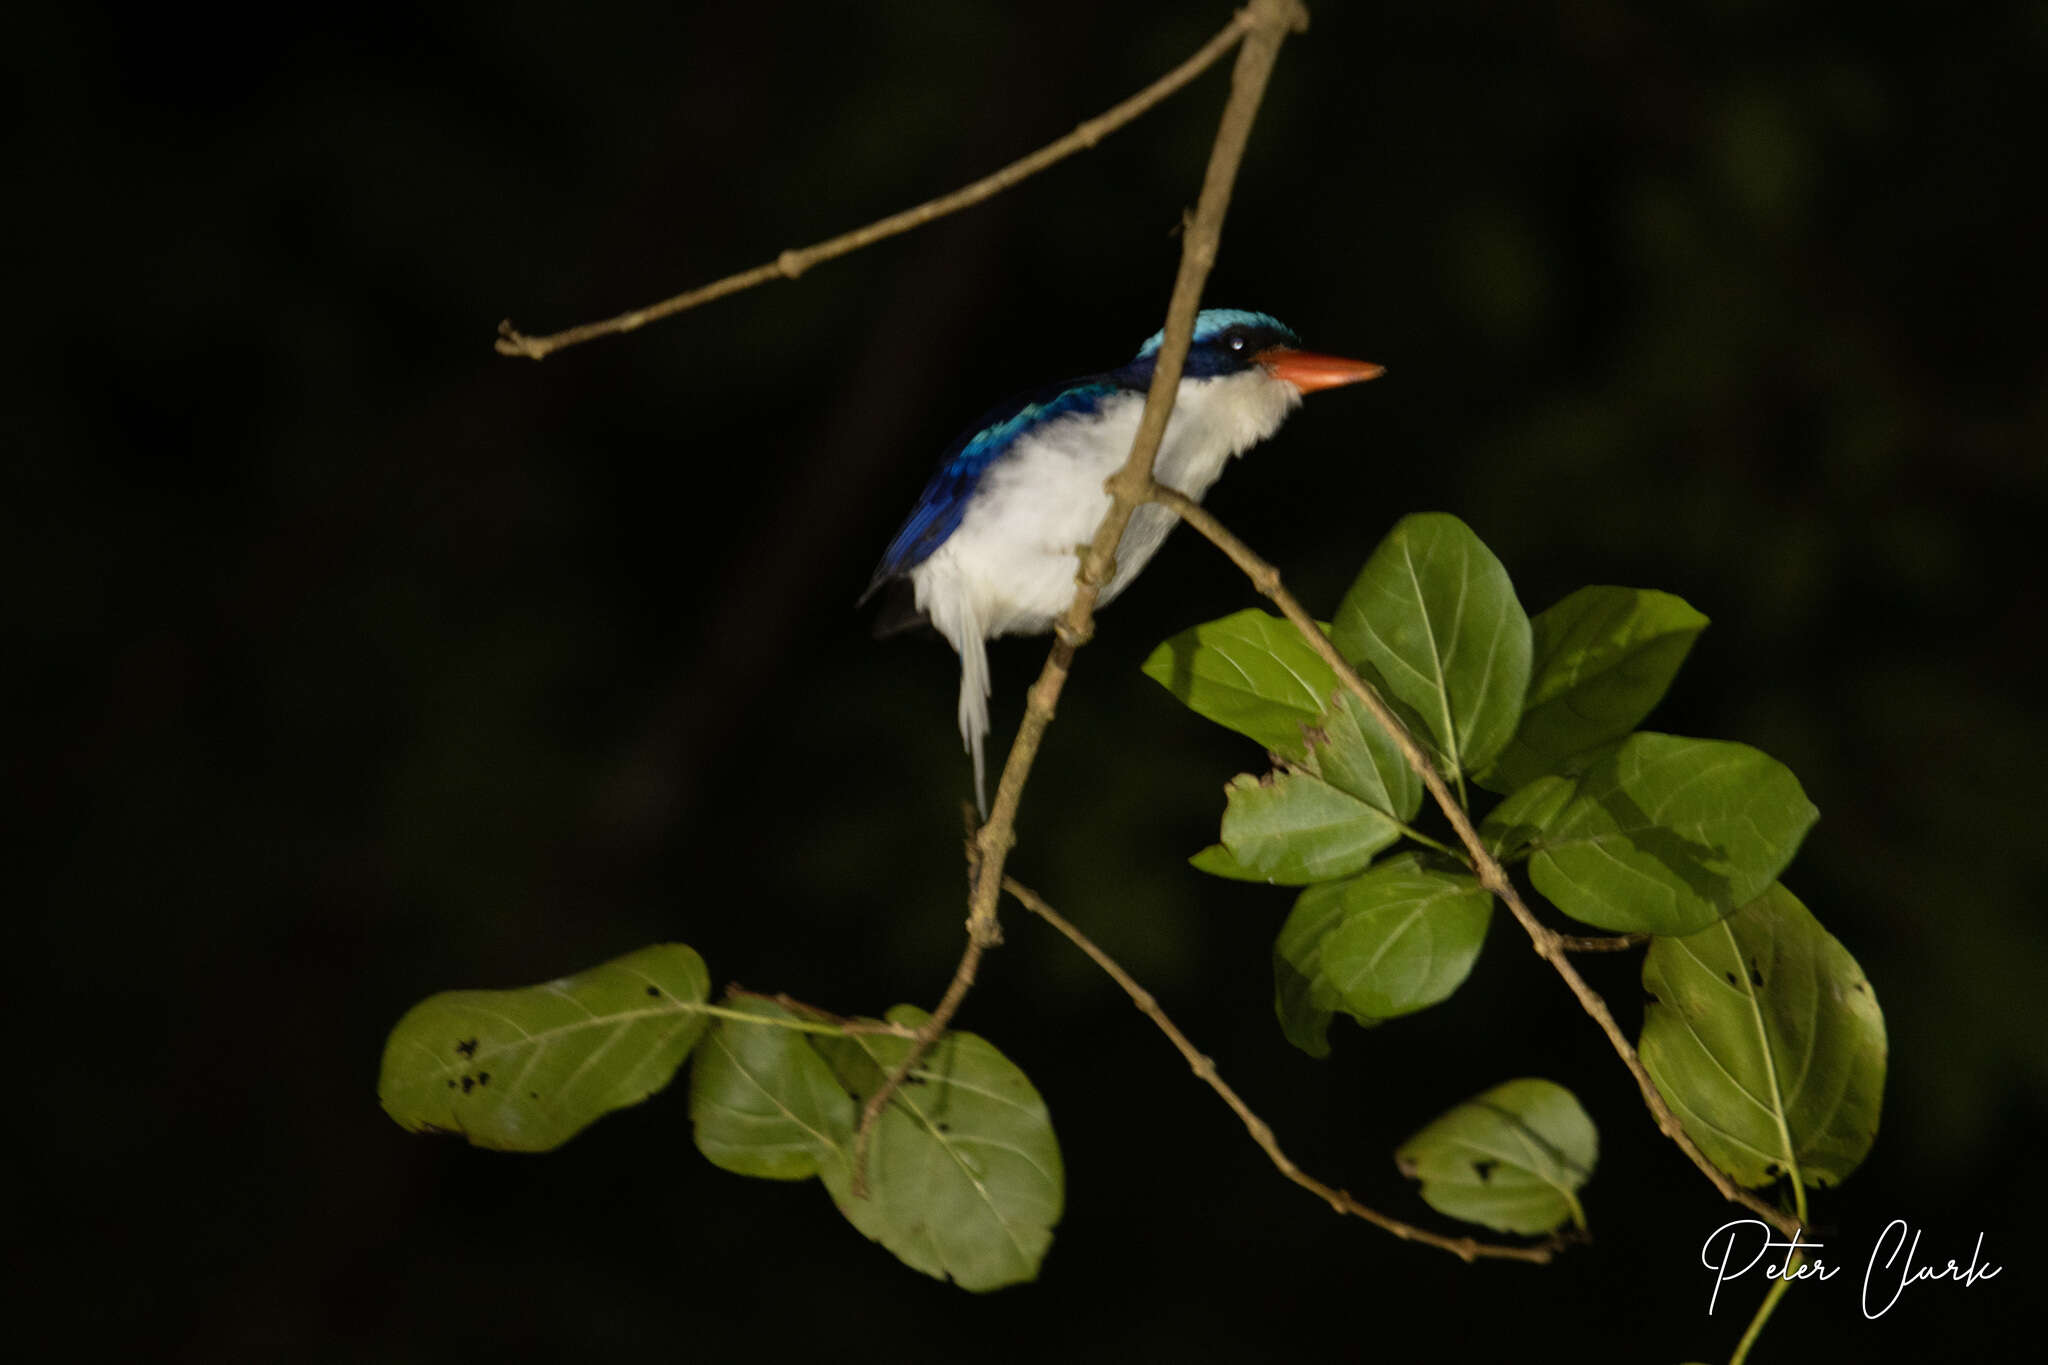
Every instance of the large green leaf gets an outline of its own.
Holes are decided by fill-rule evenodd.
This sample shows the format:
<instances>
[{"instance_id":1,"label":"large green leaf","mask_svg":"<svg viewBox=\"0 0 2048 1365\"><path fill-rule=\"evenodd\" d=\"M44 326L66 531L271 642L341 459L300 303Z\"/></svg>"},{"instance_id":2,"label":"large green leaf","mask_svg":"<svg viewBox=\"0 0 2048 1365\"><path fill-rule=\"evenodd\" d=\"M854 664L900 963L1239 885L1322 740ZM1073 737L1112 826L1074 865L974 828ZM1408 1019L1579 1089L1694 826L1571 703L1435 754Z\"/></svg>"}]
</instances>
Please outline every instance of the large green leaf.
<instances>
[{"instance_id":1,"label":"large green leaf","mask_svg":"<svg viewBox=\"0 0 2048 1365\"><path fill-rule=\"evenodd\" d=\"M1341 603L1331 636L1344 658L1369 665L1392 697L1413 711L1447 764L1466 773L1484 768L1511 738L1522 711L1531 665L1531 628L1503 566L1461 520L1444 514L1414 514L1403 518L1379 545Z\"/></svg>"},{"instance_id":2,"label":"large green leaf","mask_svg":"<svg viewBox=\"0 0 2048 1365\"><path fill-rule=\"evenodd\" d=\"M1580 589L1533 619L1533 663L1524 710L1512 740L1478 780L1492 790L1507 793L1545 774L1579 772L1597 749L1629 733L1661 699L1708 619L1676 596L1651 590L1595 586Z\"/></svg>"},{"instance_id":3,"label":"large green leaf","mask_svg":"<svg viewBox=\"0 0 2048 1365\"><path fill-rule=\"evenodd\" d=\"M1023 1073L988 1042L969 1032L947 1032L886 1107L875 1130L868 1158L868 1198L853 1197L847 1163L827 1162L820 1173L837 1206L850 1222L913 1268L979 1292L1034 1278L1063 1209L1064 1179L1060 1153L1044 1103ZM872 1092L912 1046L908 1040L887 1035L859 1035L813 1043L856 1102ZM929 1016L912 1006L896 1006L887 1019L915 1029Z\"/></svg>"},{"instance_id":4,"label":"large green leaf","mask_svg":"<svg viewBox=\"0 0 2048 1365\"><path fill-rule=\"evenodd\" d=\"M1221 825L1221 841L1238 866L1252 870L1274 884L1303 885L1348 876L1363 869L1375 854L1400 838L1400 826L1389 816L1316 777L1303 772L1281 771L1262 779L1246 774L1234 779L1227 789L1228 804Z\"/></svg>"},{"instance_id":5,"label":"large green leaf","mask_svg":"<svg viewBox=\"0 0 2048 1365\"><path fill-rule=\"evenodd\" d=\"M803 1032L775 1023L749 1024L722 1019L703 1042L692 1068L690 1102L696 1146L715 1165L741 1175L790 1180L814 1177L830 1162L846 1160L857 1116L855 1104ZM727 1006L770 1020L796 1020L796 1014L772 1002L737 996Z\"/></svg>"},{"instance_id":6,"label":"large green leaf","mask_svg":"<svg viewBox=\"0 0 2048 1365\"><path fill-rule=\"evenodd\" d=\"M1877 1133L1886 1065L1887 1042L1881 1010L1857 962L1781 884L1720 922L1690 937L1654 939L1642 970L1650 997L1638 1051L1662 1094L1705 1154L1739 1183L1758 1187L1794 1171L1809 1186L1839 1183L1864 1159Z\"/></svg>"},{"instance_id":7,"label":"large green leaf","mask_svg":"<svg viewBox=\"0 0 2048 1365\"><path fill-rule=\"evenodd\" d=\"M1349 691L1342 691L1310 731L1310 763L1319 776L1331 785L1402 821L1411 820L1419 809L1424 790L1420 777L1401 755L1392 740Z\"/></svg>"},{"instance_id":8,"label":"large green leaf","mask_svg":"<svg viewBox=\"0 0 2048 1365\"><path fill-rule=\"evenodd\" d=\"M1312 1055L1327 1055L1327 1024L1332 1013L1342 1010L1366 1026L1424 1009L1448 997L1464 982L1481 948L1491 916L1492 898L1468 875L1429 865L1420 854L1404 854L1346 881L1312 887L1299 898L1275 945L1276 1009L1287 1037Z\"/></svg>"},{"instance_id":9,"label":"large green leaf","mask_svg":"<svg viewBox=\"0 0 2048 1365\"><path fill-rule=\"evenodd\" d=\"M1503 1083L1449 1110L1405 1142L1395 1153L1397 1167L1408 1177L1420 1180L1423 1200L1446 1215L1504 1232L1540 1236L1570 1222L1582 1230L1587 1224L1576 1193L1590 1177L1598 1155L1597 1133L1589 1116L1568 1089L1542 1078L1522 1078Z\"/></svg>"},{"instance_id":10,"label":"large green leaf","mask_svg":"<svg viewBox=\"0 0 2048 1365\"><path fill-rule=\"evenodd\" d=\"M575 975L523 989L449 991L427 998L402 1016L387 1040L379 1082L380 1101L394 1120L410 1130L459 1133L479 1147L537 1152L558 1146L596 1119L615 1109L636 1103L664 1087L705 1030L709 976L701 957L685 944L653 945Z\"/></svg>"},{"instance_id":11,"label":"large green leaf","mask_svg":"<svg viewBox=\"0 0 2048 1365\"><path fill-rule=\"evenodd\" d=\"M1305 757L1303 727L1314 724L1327 707L1337 684L1334 672L1290 623L1256 609L1248 609L1179 633L1161 644L1145 661L1141 670L1199 714L1249 737L1276 754L1297 762Z\"/></svg>"},{"instance_id":12,"label":"large green leaf","mask_svg":"<svg viewBox=\"0 0 2048 1365\"><path fill-rule=\"evenodd\" d=\"M1748 745L1639 732L1609 751L1581 777L1571 798L1531 842L1530 876L1538 889L1571 917L1612 932L1694 933L1761 894L1788 864L1818 813L1789 769Z\"/></svg>"},{"instance_id":13,"label":"large green leaf","mask_svg":"<svg viewBox=\"0 0 2048 1365\"><path fill-rule=\"evenodd\" d=\"M1344 882L1328 882L1309 887L1298 897L1274 944L1275 1011L1286 1039L1310 1055L1319 1058L1329 1055L1328 1024L1341 1002L1321 970L1321 955L1330 930L1344 915Z\"/></svg>"}]
</instances>

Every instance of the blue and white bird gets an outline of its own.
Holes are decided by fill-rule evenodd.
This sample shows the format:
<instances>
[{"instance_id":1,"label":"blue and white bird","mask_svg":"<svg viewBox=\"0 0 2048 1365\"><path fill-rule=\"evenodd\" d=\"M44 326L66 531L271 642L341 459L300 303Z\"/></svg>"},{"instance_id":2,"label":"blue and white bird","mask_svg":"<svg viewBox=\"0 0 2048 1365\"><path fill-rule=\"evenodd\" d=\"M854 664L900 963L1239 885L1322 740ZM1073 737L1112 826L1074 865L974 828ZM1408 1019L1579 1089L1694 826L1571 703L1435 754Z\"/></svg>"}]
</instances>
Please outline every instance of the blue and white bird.
<instances>
[{"instance_id":1,"label":"blue and white bird","mask_svg":"<svg viewBox=\"0 0 2048 1365\"><path fill-rule=\"evenodd\" d=\"M986 816L984 752L990 685L985 643L994 636L1048 632L1075 597L1079 549L1090 541L1111 503L1104 484L1129 457L1164 333L1152 335L1121 368L1026 393L992 410L947 450L904 525L889 545L861 602L895 580L908 580L915 607L877 629L927 620L951 643L962 661L957 720L973 763L977 803ZM1199 313L1174 406L1153 468L1156 481L1200 501L1233 458L1272 435L1308 392L1368 380L1383 373L1379 365L1301 351L1293 331L1264 313L1214 308ZM1097 600L1107 606L1151 560L1177 519L1168 509L1150 504L1137 508L1116 555L1116 570Z\"/></svg>"}]
</instances>

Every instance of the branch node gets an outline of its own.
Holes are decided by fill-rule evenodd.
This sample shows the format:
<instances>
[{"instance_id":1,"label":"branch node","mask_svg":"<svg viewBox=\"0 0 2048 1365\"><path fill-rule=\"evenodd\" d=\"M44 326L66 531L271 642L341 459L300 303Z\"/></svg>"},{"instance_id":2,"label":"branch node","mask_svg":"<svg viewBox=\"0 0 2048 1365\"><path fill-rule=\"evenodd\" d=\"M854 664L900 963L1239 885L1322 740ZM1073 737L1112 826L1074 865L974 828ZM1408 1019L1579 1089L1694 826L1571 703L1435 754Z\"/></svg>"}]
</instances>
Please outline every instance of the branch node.
<instances>
[{"instance_id":1,"label":"branch node","mask_svg":"<svg viewBox=\"0 0 2048 1365\"><path fill-rule=\"evenodd\" d=\"M518 331L509 318L501 320L498 329L498 338L493 347L502 355L526 357L537 360L545 357L552 348L544 339L531 338Z\"/></svg>"},{"instance_id":2,"label":"branch node","mask_svg":"<svg viewBox=\"0 0 2048 1365\"><path fill-rule=\"evenodd\" d=\"M810 265L807 253L794 249L785 249L777 258L776 266L777 272L787 279L797 279Z\"/></svg>"},{"instance_id":3,"label":"branch node","mask_svg":"<svg viewBox=\"0 0 2048 1365\"><path fill-rule=\"evenodd\" d=\"M1079 585L1098 589L1116 577L1117 563L1114 546L1098 557L1092 545L1083 544L1076 547L1079 560L1074 581Z\"/></svg>"}]
</instances>

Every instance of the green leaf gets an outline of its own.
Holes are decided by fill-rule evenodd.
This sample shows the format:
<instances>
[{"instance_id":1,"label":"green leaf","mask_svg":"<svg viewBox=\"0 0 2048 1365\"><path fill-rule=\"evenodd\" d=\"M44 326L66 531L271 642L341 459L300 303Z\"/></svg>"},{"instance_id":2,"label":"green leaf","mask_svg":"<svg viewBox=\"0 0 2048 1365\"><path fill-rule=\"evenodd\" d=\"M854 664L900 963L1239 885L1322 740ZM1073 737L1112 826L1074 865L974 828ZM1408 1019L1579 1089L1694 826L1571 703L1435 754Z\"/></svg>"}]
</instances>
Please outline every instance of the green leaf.
<instances>
[{"instance_id":1,"label":"green leaf","mask_svg":"<svg viewBox=\"0 0 2048 1365\"><path fill-rule=\"evenodd\" d=\"M1654 939L1643 964L1643 982L1650 996L1639 1046L1641 1058L1669 1104L1706 1155L1740 1184L1754 1188L1793 1172L1808 1186L1838 1184L1866 1157L1877 1132L1886 1067L1887 1042L1881 1010L1857 962L1788 890L1776 885L1734 915L1693 936Z\"/></svg>"},{"instance_id":2,"label":"green leaf","mask_svg":"<svg viewBox=\"0 0 2048 1365\"><path fill-rule=\"evenodd\" d=\"M1403 518L1379 545L1340 605L1331 635L1343 657L1370 665L1391 697L1413 710L1446 763L1466 773L1484 768L1511 738L1522 711L1531 665L1531 628L1503 566L1461 520L1444 514L1414 514Z\"/></svg>"},{"instance_id":3,"label":"green leaf","mask_svg":"<svg viewBox=\"0 0 2048 1365\"><path fill-rule=\"evenodd\" d=\"M1613 932L1694 933L1761 894L1788 864L1818 813L1789 769L1748 745L1638 732L1614 748L1579 779L1572 798L1533 841L1529 872L1536 887L1571 917Z\"/></svg>"},{"instance_id":4,"label":"green leaf","mask_svg":"<svg viewBox=\"0 0 2048 1365\"><path fill-rule=\"evenodd\" d=\"M1678 597L1651 590L1598 586L1580 589L1533 619L1533 663L1524 710L1512 740L1478 780L1491 790L1507 793L1545 774L1580 772L1595 750L1629 733L1662 698L1708 619Z\"/></svg>"},{"instance_id":5,"label":"green leaf","mask_svg":"<svg viewBox=\"0 0 2048 1365\"><path fill-rule=\"evenodd\" d=\"M1275 941L1276 1014L1287 1039L1312 1057L1326 1057L1330 1050L1327 1038L1328 1023L1340 1002L1335 990L1321 973L1321 953L1329 931L1344 915L1344 882L1331 882L1314 885L1302 893Z\"/></svg>"},{"instance_id":6,"label":"green leaf","mask_svg":"<svg viewBox=\"0 0 2048 1365\"><path fill-rule=\"evenodd\" d=\"M1590 1177L1597 1159L1597 1133L1590 1118L1570 1090L1542 1078L1522 1078L1503 1083L1446 1112L1404 1143L1394 1155L1402 1174L1422 1182L1421 1197L1438 1212L1499 1231L1535 1236L1550 1233L1568 1221L1583 1230L1587 1224L1576 1194Z\"/></svg>"},{"instance_id":7,"label":"green leaf","mask_svg":"<svg viewBox=\"0 0 2048 1365\"><path fill-rule=\"evenodd\" d=\"M711 1163L739 1175L796 1181L818 1175L826 1163L846 1160L857 1118L856 1106L803 1032L788 1027L721 1020L703 1041L692 1069L690 1103L696 1146ZM727 1006L768 1019L796 1020L796 1014L769 1001L737 996Z\"/></svg>"},{"instance_id":8,"label":"green leaf","mask_svg":"<svg viewBox=\"0 0 2048 1365\"><path fill-rule=\"evenodd\" d=\"M1351 693L1343 690L1311 730L1309 762L1316 773L1333 786L1402 821L1413 819L1424 795L1421 779L1403 758L1390 737Z\"/></svg>"},{"instance_id":9,"label":"green leaf","mask_svg":"<svg viewBox=\"0 0 2048 1365\"><path fill-rule=\"evenodd\" d=\"M1240 863L1223 844L1218 843L1204 848L1188 859L1189 865L1210 875L1229 879L1271 885L1271 879L1265 874Z\"/></svg>"},{"instance_id":10,"label":"green leaf","mask_svg":"<svg viewBox=\"0 0 2048 1365\"><path fill-rule=\"evenodd\" d=\"M1496 858L1504 861L1515 858L1553 823L1566 807L1578 786L1573 778L1553 775L1536 778L1501 801L1480 824L1478 832L1489 850Z\"/></svg>"},{"instance_id":11,"label":"green leaf","mask_svg":"<svg viewBox=\"0 0 2048 1365\"><path fill-rule=\"evenodd\" d=\"M1265 779L1242 774L1227 787L1228 804L1221 823L1221 840L1238 865L1253 870L1275 884L1302 885L1348 876L1363 869L1375 854L1400 838L1400 828L1390 817L1316 777L1284 770Z\"/></svg>"},{"instance_id":12,"label":"green leaf","mask_svg":"<svg viewBox=\"0 0 2048 1365\"><path fill-rule=\"evenodd\" d=\"M1418 1011L1446 999L1466 980L1483 944L1492 913L1492 898L1472 876L1422 866L1419 856L1393 860L1345 883L1344 914L1323 942L1320 969L1348 1012L1361 1019L1389 1019Z\"/></svg>"},{"instance_id":13,"label":"green leaf","mask_svg":"<svg viewBox=\"0 0 2048 1365\"><path fill-rule=\"evenodd\" d=\"M1276 754L1297 762L1306 756L1302 727L1316 723L1338 683L1332 670L1289 622L1253 608L1194 627L1169 638L1148 657L1141 669L1198 714L1249 737Z\"/></svg>"},{"instance_id":14,"label":"green leaf","mask_svg":"<svg viewBox=\"0 0 2048 1365\"><path fill-rule=\"evenodd\" d=\"M849 1165L829 1162L821 1172L835 1203L854 1226L913 1268L977 1292L1035 1278L1063 1208L1064 1180L1060 1154L1044 1103L1023 1073L988 1042L971 1033L947 1032L913 1073L879 1118L869 1154L867 1199L852 1196ZM886 1035L859 1035L813 1043L857 1101L872 1091L911 1048L909 1040ZM887 1019L914 1028L929 1017L912 1006L896 1006Z\"/></svg>"},{"instance_id":15,"label":"green leaf","mask_svg":"<svg viewBox=\"0 0 2048 1365\"><path fill-rule=\"evenodd\" d=\"M569 977L522 989L449 991L427 998L402 1016L387 1040L379 1082L380 1103L396 1122L413 1131L460 1133L476 1146L515 1151L544 1151L559 1145L611 1110L637 1103L664 1087L705 1030L709 978L703 959L687 945L653 945Z\"/></svg>"},{"instance_id":16,"label":"green leaf","mask_svg":"<svg viewBox=\"0 0 2048 1365\"><path fill-rule=\"evenodd\" d=\"M1331 1014L1342 1010L1365 1026L1418 1011L1446 999L1466 979L1481 947L1490 921L1492 899L1471 876L1428 865L1420 854L1404 854L1347 881L1313 886L1298 899L1275 944L1276 1012L1288 1039L1314 1056L1328 1055L1327 1027Z\"/></svg>"},{"instance_id":17,"label":"green leaf","mask_svg":"<svg viewBox=\"0 0 2048 1365\"><path fill-rule=\"evenodd\" d=\"M860 1105L912 1046L905 1037L884 1034L814 1035L767 1021L799 1018L773 1003L742 997L730 1006L763 1017L763 1024L721 1022L699 1054L692 1081L692 1114L698 1148L715 1164L740 1174L782 1179L820 1178L848 1222L913 1268L977 1291L1034 1278L1064 1203L1060 1154L1042 1101L1021 1072L988 1043L972 1034L946 1032L881 1115L869 1154L867 1198L851 1194L851 1154ZM901 1005L889 1012L889 1021L914 1030L929 1016Z\"/></svg>"}]
</instances>

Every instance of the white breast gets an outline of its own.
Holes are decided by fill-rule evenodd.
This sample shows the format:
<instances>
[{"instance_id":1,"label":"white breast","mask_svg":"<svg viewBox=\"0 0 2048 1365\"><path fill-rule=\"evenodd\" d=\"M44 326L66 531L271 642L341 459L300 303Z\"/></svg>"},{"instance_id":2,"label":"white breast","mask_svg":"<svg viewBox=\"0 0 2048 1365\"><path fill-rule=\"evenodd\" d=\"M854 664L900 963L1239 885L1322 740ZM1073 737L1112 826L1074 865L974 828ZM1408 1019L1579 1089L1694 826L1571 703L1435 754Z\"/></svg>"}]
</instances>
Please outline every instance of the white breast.
<instances>
[{"instance_id":1,"label":"white breast","mask_svg":"<svg viewBox=\"0 0 2048 1365\"><path fill-rule=\"evenodd\" d=\"M1045 632L1073 600L1079 547L1089 542L1111 502L1102 485L1127 459L1143 408L1143 394L1118 394L1092 415L1064 420L1019 441L1009 457L989 469L955 532L911 574L918 604L958 649L969 630L984 636ZM1273 433L1302 399L1298 390L1257 369L1225 378L1183 381L1154 469L1158 481L1199 501L1230 460ZM1104 606L1122 591L1154 555L1177 520L1166 508L1139 507L1118 550L1116 572L1099 600Z\"/></svg>"}]
</instances>

